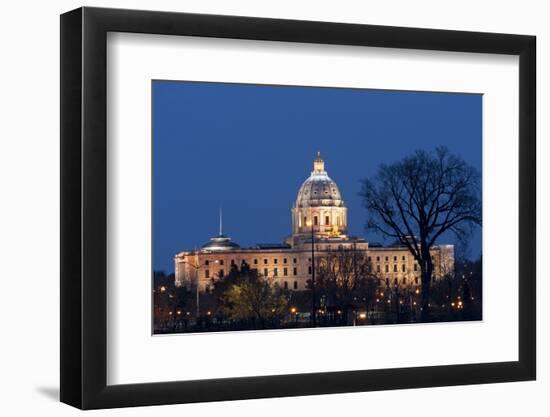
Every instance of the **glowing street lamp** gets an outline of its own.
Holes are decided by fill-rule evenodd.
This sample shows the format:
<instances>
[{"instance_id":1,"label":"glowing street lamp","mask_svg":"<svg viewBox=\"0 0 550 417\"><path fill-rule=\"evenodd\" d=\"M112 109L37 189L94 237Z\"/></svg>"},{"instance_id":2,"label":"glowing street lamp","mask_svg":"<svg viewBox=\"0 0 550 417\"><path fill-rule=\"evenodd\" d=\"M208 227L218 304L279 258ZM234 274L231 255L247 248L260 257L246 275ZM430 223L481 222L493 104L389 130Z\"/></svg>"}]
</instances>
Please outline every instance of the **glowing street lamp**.
<instances>
[{"instance_id":1,"label":"glowing street lamp","mask_svg":"<svg viewBox=\"0 0 550 417\"><path fill-rule=\"evenodd\" d=\"M313 327L316 327L316 300L315 277L315 253L314 249L315 245L314 238L314 226L312 221L308 220L306 223L307 226L311 228L311 243L312 247L311 252L311 256L312 260L311 264L312 272L312 323Z\"/></svg>"}]
</instances>

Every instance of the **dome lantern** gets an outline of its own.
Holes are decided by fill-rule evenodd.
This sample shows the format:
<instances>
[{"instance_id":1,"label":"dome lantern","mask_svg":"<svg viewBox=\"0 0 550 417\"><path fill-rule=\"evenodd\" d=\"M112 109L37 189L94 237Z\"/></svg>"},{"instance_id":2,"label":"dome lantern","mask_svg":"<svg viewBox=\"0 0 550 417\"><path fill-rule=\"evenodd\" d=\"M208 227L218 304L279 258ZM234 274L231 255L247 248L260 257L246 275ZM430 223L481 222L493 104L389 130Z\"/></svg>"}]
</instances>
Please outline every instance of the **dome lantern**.
<instances>
[{"instance_id":1,"label":"dome lantern","mask_svg":"<svg viewBox=\"0 0 550 417\"><path fill-rule=\"evenodd\" d=\"M311 236L311 227L318 238L340 238L345 237L347 230L347 210L336 182L330 178L325 170L324 161L318 151L313 163L313 170L310 175L304 182L299 189L296 201L292 210L293 238L304 239Z\"/></svg>"},{"instance_id":2,"label":"dome lantern","mask_svg":"<svg viewBox=\"0 0 550 417\"><path fill-rule=\"evenodd\" d=\"M320 155L320 151L318 151L317 154L317 156L314 161L314 171L312 171L316 174L326 174L325 170L324 169L324 161L321 157Z\"/></svg>"}]
</instances>

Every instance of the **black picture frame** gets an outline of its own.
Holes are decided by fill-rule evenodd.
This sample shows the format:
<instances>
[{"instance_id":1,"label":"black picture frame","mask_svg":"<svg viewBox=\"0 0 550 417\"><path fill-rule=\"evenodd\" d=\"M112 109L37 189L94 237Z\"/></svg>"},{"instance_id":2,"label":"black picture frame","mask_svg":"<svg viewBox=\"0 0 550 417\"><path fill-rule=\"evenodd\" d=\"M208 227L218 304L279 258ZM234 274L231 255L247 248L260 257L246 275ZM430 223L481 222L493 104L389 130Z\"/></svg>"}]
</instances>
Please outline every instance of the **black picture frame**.
<instances>
[{"instance_id":1,"label":"black picture frame","mask_svg":"<svg viewBox=\"0 0 550 417\"><path fill-rule=\"evenodd\" d=\"M84 7L61 15L61 355L61 401L79 408L88 409L336 393L534 380L536 376L536 145L535 139L536 77L536 38L531 36L287 20L162 12L93 8ZM519 361L507 362L264 376L107 386L107 311L106 307L107 181L106 41L108 32L121 32L277 41L517 55L519 59L519 336Z\"/></svg>"}]
</instances>

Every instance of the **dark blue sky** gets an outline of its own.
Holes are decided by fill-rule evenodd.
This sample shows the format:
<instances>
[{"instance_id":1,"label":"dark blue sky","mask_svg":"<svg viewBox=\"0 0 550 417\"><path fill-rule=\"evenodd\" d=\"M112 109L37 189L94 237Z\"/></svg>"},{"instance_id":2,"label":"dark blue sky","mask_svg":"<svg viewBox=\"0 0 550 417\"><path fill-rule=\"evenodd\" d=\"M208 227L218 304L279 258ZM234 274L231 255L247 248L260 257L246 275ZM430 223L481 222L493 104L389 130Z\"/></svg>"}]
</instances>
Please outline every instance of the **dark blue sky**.
<instances>
[{"instance_id":1,"label":"dark blue sky","mask_svg":"<svg viewBox=\"0 0 550 417\"><path fill-rule=\"evenodd\" d=\"M243 246L259 243L282 242L292 229L290 211L301 183L309 176L316 151L321 151L329 175L338 185L348 208L349 235L365 236L369 241L382 241L382 237L364 232L367 214L358 195L361 179L374 175L380 163L391 163L418 149L432 150L439 145L444 145L481 171L482 163L482 95L347 89L183 82L153 81L153 268L173 273L173 256L178 251L199 247L218 231L218 208L223 205L224 233ZM477 231L471 239L470 256L477 256L481 250L481 232Z\"/></svg>"}]
</instances>

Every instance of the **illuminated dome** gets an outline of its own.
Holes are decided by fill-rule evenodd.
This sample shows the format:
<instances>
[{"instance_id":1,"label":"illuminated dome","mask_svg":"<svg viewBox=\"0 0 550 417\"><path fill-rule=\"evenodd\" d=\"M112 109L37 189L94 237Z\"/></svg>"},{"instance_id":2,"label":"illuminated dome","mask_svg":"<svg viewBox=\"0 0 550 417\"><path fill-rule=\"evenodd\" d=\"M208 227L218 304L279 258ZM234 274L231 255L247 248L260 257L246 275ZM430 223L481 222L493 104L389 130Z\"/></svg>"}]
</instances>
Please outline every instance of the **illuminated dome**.
<instances>
[{"instance_id":1,"label":"illuminated dome","mask_svg":"<svg viewBox=\"0 0 550 417\"><path fill-rule=\"evenodd\" d=\"M340 191L337 185L328 175L324 168L324 161L321 159L319 151L314 162L314 169L311 174L302 185L299 190L295 205L295 207L330 206L343 206L344 204Z\"/></svg>"},{"instance_id":2,"label":"illuminated dome","mask_svg":"<svg viewBox=\"0 0 550 417\"><path fill-rule=\"evenodd\" d=\"M201 250L206 251L226 251L238 249L241 247L236 243L232 241L231 242L231 238L220 234L218 236L211 238L209 242L205 244L201 247Z\"/></svg>"},{"instance_id":3,"label":"illuminated dome","mask_svg":"<svg viewBox=\"0 0 550 417\"><path fill-rule=\"evenodd\" d=\"M318 238L345 238L347 231L347 210L340 191L335 181L330 178L325 170L324 161L318 152L313 164L313 170L309 176L300 187L292 212L293 236L303 240L302 237L307 235L310 236L312 229Z\"/></svg>"}]
</instances>

